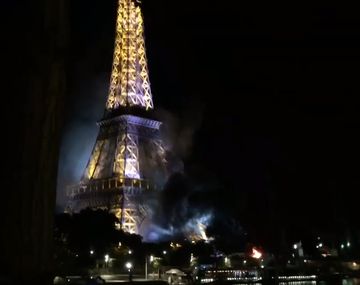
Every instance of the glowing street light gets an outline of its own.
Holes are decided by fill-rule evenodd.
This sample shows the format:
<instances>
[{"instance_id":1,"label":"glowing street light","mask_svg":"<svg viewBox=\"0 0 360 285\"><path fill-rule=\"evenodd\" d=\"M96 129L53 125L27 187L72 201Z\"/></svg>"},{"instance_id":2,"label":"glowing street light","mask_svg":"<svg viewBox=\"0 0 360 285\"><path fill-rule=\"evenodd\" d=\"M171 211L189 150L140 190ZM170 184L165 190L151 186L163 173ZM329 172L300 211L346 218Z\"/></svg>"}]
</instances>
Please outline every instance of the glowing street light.
<instances>
[{"instance_id":1,"label":"glowing street light","mask_svg":"<svg viewBox=\"0 0 360 285\"><path fill-rule=\"evenodd\" d=\"M297 249L298 247L297 243L296 245L295 243L293 246L294 249Z\"/></svg>"},{"instance_id":2,"label":"glowing street light","mask_svg":"<svg viewBox=\"0 0 360 285\"><path fill-rule=\"evenodd\" d=\"M125 265L125 266L129 271L131 269L133 265L132 264L131 262L127 262Z\"/></svg>"},{"instance_id":3,"label":"glowing street light","mask_svg":"<svg viewBox=\"0 0 360 285\"><path fill-rule=\"evenodd\" d=\"M105 266L108 267L109 257L109 256L107 253L104 257L105 262Z\"/></svg>"},{"instance_id":4,"label":"glowing street light","mask_svg":"<svg viewBox=\"0 0 360 285\"><path fill-rule=\"evenodd\" d=\"M347 242L347 247L350 247L351 244L349 243L351 242Z\"/></svg>"},{"instance_id":5,"label":"glowing street light","mask_svg":"<svg viewBox=\"0 0 360 285\"><path fill-rule=\"evenodd\" d=\"M145 278L147 281L148 277L148 261L149 261L151 266L152 263L155 259L153 255L149 255L151 256L145 256Z\"/></svg>"},{"instance_id":6,"label":"glowing street light","mask_svg":"<svg viewBox=\"0 0 360 285\"><path fill-rule=\"evenodd\" d=\"M231 261L229 257L225 257L224 260L224 265L227 267L231 267Z\"/></svg>"},{"instance_id":7,"label":"glowing street light","mask_svg":"<svg viewBox=\"0 0 360 285\"><path fill-rule=\"evenodd\" d=\"M94 251L92 250L90 250L90 255L93 255L94 253Z\"/></svg>"},{"instance_id":8,"label":"glowing street light","mask_svg":"<svg viewBox=\"0 0 360 285\"><path fill-rule=\"evenodd\" d=\"M128 253L129 254L131 255L132 254L132 250L129 250Z\"/></svg>"},{"instance_id":9,"label":"glowing street light","mask_svg":"<svg viewBox=\"0 0 360 285\"><path fill-rule=\"evenodd\" d=\"M341 249L344 249L345 246L343 245L345 244L341 244Z\"/></svg>"},{"instance_id":10,"label":"glowing street light","mask_svg":"<svg viewBox=\"0 0 360 285\"><path fill-rule=\"evenodd\" d=\"M132 279L132 273L131 268L132 270L133 264L130 262L126 262L125 266L129 273L129 280L131 283Z\"/></svg>"},{"instance_id":11,"label":"glowing street light","mask_svg":"<svg viewBox=\"0 0 360 285\"><path fill-rule=\"evenodd\" d=\"M165 251L164 249L163 254L166 255L167 253L166 249Z\"/></svg>"}]
</instances>

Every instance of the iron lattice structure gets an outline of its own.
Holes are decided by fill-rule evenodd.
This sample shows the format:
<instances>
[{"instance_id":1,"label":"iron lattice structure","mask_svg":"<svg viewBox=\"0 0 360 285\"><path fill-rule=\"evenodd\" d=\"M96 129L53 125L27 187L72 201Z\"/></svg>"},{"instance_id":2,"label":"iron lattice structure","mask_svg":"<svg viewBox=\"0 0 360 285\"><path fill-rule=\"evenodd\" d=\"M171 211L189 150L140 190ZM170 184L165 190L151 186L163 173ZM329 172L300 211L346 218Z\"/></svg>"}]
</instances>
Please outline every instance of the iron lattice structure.
<instances>
[{"instance_id":1,"label":"iron lattice structure","mask_svg":"<svg viewBox=\"0 0 360 285\"><path fill-rule=\"evenodd\" d=\"M117 16L116 29L115 45L113 63L110 85L110 89L106 107L109 110L115 109L121 106L140 106L146 109L153 109L153 104L150 86L145 48L145 44L143 34L143 20L140 7L130 0L119 1Z\"/></svg>"},{"instance_id":2,"label":"iron lattice structure","mask_svg":"<svg viewBox=\"0 0 360 285\"><path fill-rule=\"evenodd\" d=\"M151 119L151 112L153 105L148 72L143 31L143 21L141 11L137 1L131 0L119 0L116 28L115 49L109 91L104 117L98 124L100 128L97 139L80 183L68 188L69 205L70 211L78 211L85 208L106 208L113 212L120 220L119 228L131 233L140 233L140 228L147 215L147 210L144 201L145 193L157 187L156 181L162 180L166 175L166 164L165 151L160 136L160 129L161 122ZM138 116L139 112L144 116Z\"/></svg>"}]
</instances>

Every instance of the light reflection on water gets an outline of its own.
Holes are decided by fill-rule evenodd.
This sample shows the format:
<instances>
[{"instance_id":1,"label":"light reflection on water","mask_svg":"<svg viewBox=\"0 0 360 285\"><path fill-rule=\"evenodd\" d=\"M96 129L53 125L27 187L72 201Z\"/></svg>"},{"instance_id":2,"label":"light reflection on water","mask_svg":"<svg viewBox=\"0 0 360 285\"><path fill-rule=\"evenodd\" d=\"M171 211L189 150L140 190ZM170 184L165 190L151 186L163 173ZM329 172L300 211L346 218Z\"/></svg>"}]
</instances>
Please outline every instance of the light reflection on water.
<instances>
[{"instance_id":1,"label":"light reflection on water","mask_svg":"<svg viewBox=\"0 0 360 285\"><path fill-rule=\"evenodd\" d=\"M331 284L340 285L360 285L360 278L351 278L349 279L343 279L341 282L337 283L322 281L297 281L283 282L279 282L278 285L322 285L333 285ZM263 283L250 283L253 285L263 285ZM235 284L231 284L234 285L243 285L246 283L237 283Z\"/></svg>"},{"instance_id":2,"label":"light reflection on water","mask_svg":"<svg viewBox=\"0 0 360 285\"><path fill-rule=\"evenodd\" d=\"M360 278L354 278L350 279L346 279L342 280L342 285L360 285Z\"/></svg>"},{"instance_id":3,"label":"light reflection on water","mask_svg":"<svg viewBox=\"0 0 360 285\"><path fill-rule=\"evenodd\" d=\"M315 285L316 283L316 281L292 281L288 282L280 282L277 284L282 285L287 285L285 284L290 285Z\"/></svg>"}]
</instances>

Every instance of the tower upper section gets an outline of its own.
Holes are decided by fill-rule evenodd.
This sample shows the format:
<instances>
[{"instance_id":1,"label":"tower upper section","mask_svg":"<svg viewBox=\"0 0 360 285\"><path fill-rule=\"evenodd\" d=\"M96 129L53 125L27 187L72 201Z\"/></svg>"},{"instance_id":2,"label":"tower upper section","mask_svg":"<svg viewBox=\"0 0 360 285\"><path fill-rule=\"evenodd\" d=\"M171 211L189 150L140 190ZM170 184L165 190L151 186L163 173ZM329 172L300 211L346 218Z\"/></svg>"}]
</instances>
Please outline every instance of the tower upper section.
<instances>
[{"instance_id":1,"label":"tower upper section","mask_svg":"<svg viewBox=\"0 0 360 285\"><path fill-rule=\"evenodd\" d=\"M143 21L141 10L137 0L118 0L115 43L112 71L108 98L106 104L106 111L111 112L121 108L135 107L147 110L153 109L153 103L149 79L145 47Z\"/></svg>"}]
</instances>

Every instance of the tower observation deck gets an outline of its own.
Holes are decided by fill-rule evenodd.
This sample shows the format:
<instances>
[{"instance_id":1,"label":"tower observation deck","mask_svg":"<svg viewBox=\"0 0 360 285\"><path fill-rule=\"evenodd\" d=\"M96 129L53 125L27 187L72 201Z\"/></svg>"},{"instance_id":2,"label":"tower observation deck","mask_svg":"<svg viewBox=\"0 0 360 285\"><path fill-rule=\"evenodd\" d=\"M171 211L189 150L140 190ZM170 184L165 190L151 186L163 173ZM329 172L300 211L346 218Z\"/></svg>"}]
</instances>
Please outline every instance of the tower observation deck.
<instances>
[{"instance_id":1,"label":"tower observation deck","mask_svg":"<svg viewBox=\"0 0 360 285\"><path fill-rule=\"evenodd\" d=\"M166 161L165 152L160 135L161 122L152 119L153 103L149 79L145 47L143 18L138 0L118 0L116 27L115 45L109 91L103 118L98 124L99 132L89 160L79 184L67 187L68 210L76 212L88 207L106 209L114 213L120 220L119 228L130 233L141 233L144 222L148 217L145 200L146 192L152 191L159 187L157 181L163 180L166 175Z\"/></svg>"}]
</instances>

